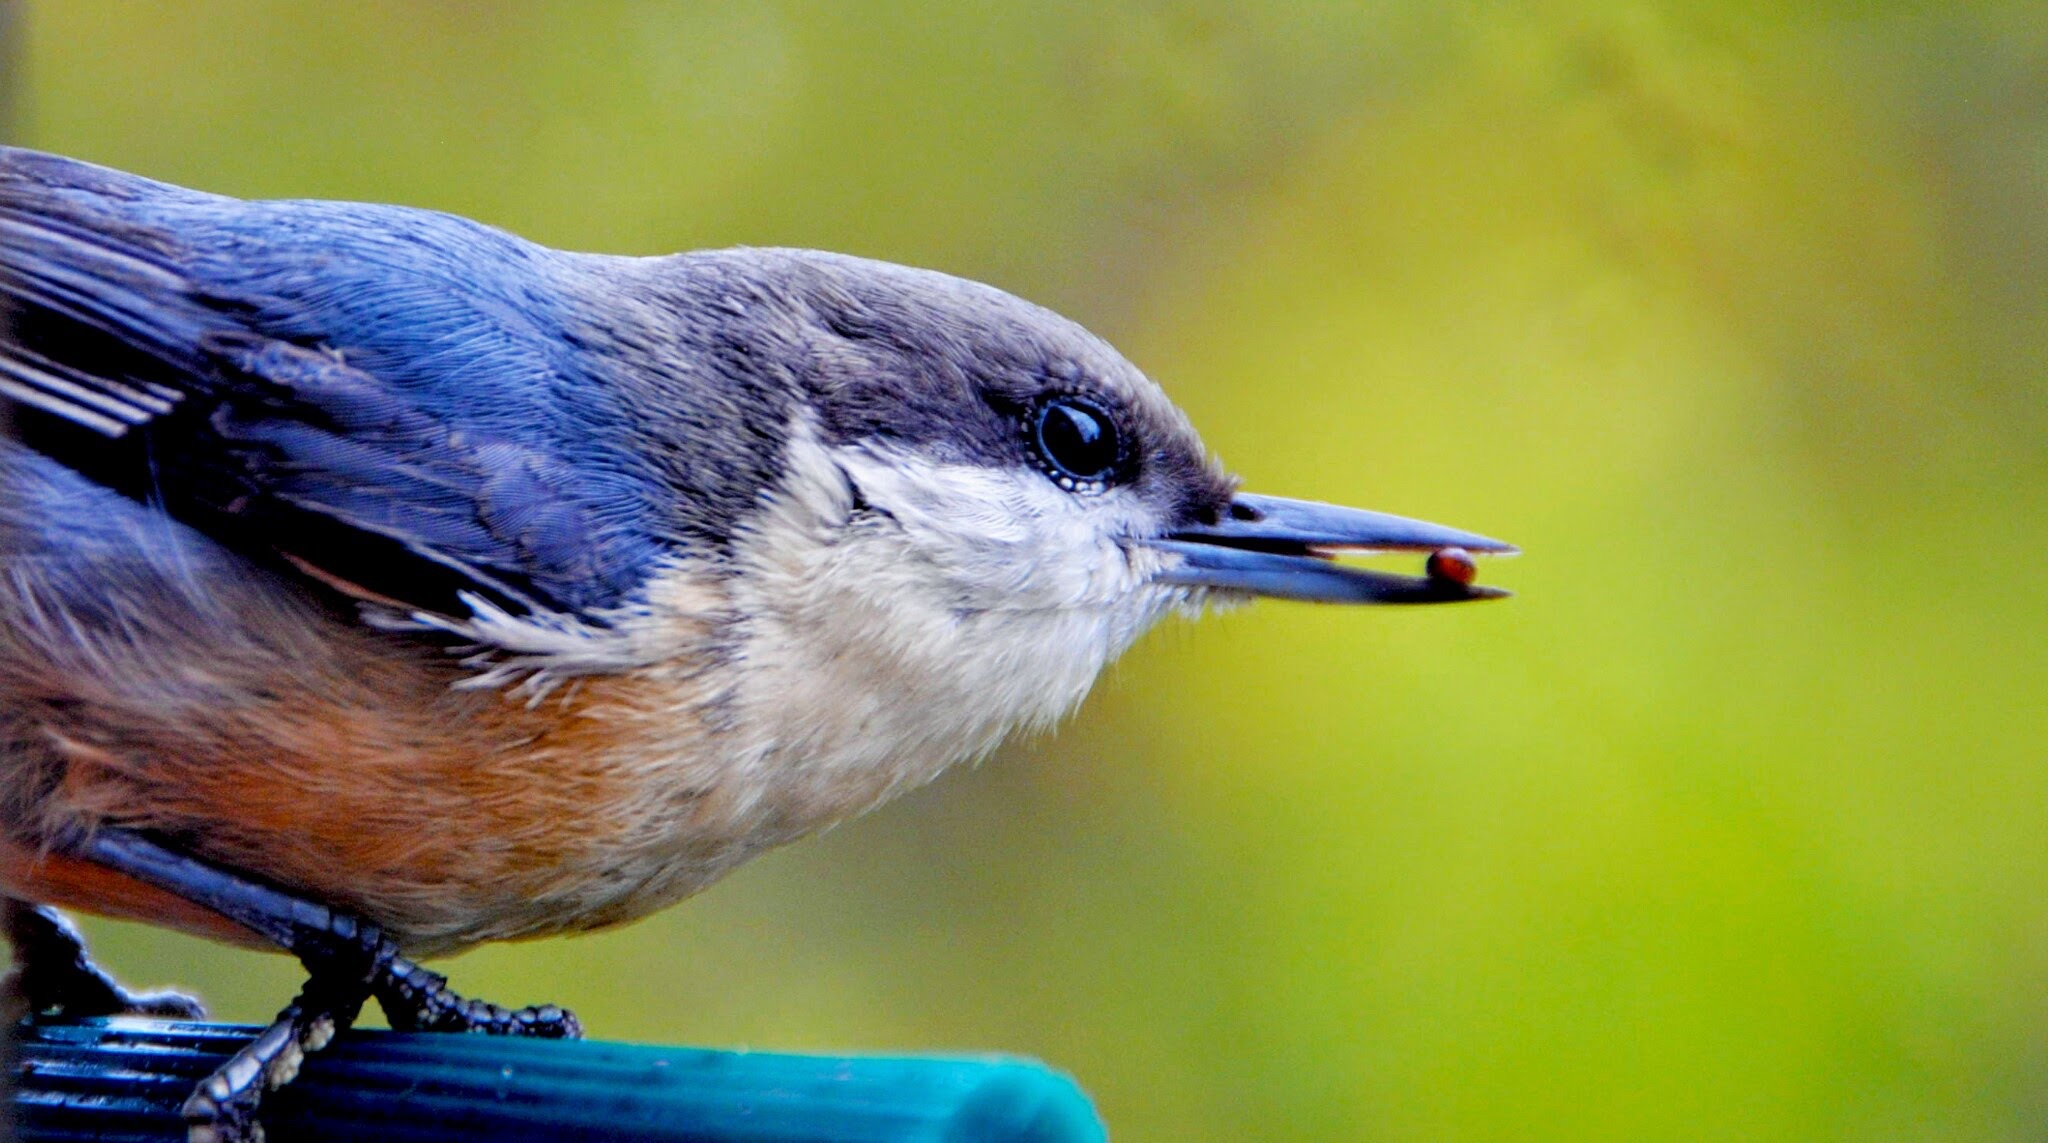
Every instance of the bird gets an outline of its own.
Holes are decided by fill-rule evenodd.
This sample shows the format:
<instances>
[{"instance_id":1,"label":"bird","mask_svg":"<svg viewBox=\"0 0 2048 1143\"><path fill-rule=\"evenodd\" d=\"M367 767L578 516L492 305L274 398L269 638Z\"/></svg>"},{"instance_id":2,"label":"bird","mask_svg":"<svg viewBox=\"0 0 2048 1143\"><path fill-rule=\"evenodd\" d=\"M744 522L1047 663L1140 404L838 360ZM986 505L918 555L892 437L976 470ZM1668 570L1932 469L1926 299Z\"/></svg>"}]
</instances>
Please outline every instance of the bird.
<instances>
[{"instance_id":1,"label":"bird","mask_svg":"<svg viewBox=\"0 0 2048 1143\"><path fill-rule=\"evenodd\" d=\"M196 1014L187 997L130 993L91 963L59 907L128 918L299 957L308 983L270 1026L198 1086L182 1110L193 1143L260 1139L260 1100L376 998L394 1027L573 1037L576 1017L550 1004L515 1010L461 997L418 961L482 943L617 926L684 899L756 855L858 814L1077 707L1102 669L1160 619L1264 596L1340 604L1440 603L1498 597L1458 554L1413 577L1338 562L1342 550L1514 552L1483 535L1382 513L1243 491L1156 382L1081 325L998 289L942 273L814 250L750 247L639 257L561 252L455 215L385 204L228 198L29 149L0 149L0 868L17 1012Z\"/></svg>"}]
</instances>

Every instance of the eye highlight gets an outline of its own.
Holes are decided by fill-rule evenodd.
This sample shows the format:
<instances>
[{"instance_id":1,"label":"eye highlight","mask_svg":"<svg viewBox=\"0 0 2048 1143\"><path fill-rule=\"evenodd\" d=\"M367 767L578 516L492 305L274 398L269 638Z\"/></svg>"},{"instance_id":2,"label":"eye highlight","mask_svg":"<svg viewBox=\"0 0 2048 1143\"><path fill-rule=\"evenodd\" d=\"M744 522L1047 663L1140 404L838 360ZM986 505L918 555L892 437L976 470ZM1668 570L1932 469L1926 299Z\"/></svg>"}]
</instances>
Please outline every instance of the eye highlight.
<instances>
[{"instance_id":1,"label":"eye highlight","mask_svg":"<svg viewBox=\"0 0 2048 1143\"><path fill-rule=\"evenodd\" d=\"M1120 436L1114 420L1101 408L1075 397L1057 397L1038 406L1026 420L1026 434L1050 478L1068 491L1101 492L1114 476L1122 452Z\"/></svg>"}]
</instances>

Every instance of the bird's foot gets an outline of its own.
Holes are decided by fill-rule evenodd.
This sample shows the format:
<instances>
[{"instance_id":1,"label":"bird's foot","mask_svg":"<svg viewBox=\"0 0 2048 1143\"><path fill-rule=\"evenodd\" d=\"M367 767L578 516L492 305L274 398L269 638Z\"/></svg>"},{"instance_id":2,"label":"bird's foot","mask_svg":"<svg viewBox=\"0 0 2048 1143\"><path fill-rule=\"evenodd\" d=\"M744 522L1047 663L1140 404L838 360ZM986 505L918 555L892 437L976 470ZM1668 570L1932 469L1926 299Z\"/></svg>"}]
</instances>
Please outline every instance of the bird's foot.
<instances>
[{"instance_id":1,"label":"bird's foot","mask_svg":"<svg viewBox=\"0 0 2048 1143\"><path fill-rule=\"evenodd\" d=\"M482 1000L466 999L448 988L445 977L394 955L372 990L395 1031L436 1031L525 1036L552 1039L581 1039L582 1027L574 1013L553 1004L511 1010Z\"/></svg>"},{"instance_id":2,"label":"bird's foot","mask_svg":"<svg viewBox=\"0 0 2048 1143\"><path fill-rule=\"evenodd\" d=\"M581 1023L573 1013L554 1004L511 1009L484 1001L465 998L448 987L447 977L422 967L399 954L398 946L376 926L315 905L298 909L293 920L298 932L291 946L316 979L324 975L360 982L365 995L375 997L394 1030L472 1033L556 1039L581 1039Z\"/></svg>"},{"instance_id":3,"label":"bird's foot","mask_svg":"<svg viewBox=\"0 0 2048 1143\"><path fill-rule=\"evenodd\" d=\"M181 1107L188 1143L263 1143L265 1132L257 1116L263 1095L294 1080L306 1055L320 1050L353 1021L364 999L363 985L331 987L315 977L273 1023L202 1081Z\"/></svg>"},{"instance_id":4,"label":"bird's foot","mask_svg":"<svg viewBox=\"0 0 2048 1143\"><path fill-rule=\"evenodd\" d=\"M523 1035L550 1038L580 1038L582 1028L573 1014L553 1005L515 1010L459 996L447 987L445 978L399 956L396 944L377 927L314 905L299 909L289 922L298 930L290 945L311 975L299 997L267 1028L202 1082L182 1107L190 1143L262 1143L265 1134L257 1116L263 1094L293 1081L306 1055L319 1051L354 1022L365 1000L375 995L395 1030Z\"/></svg>"},{"instance_id":5,"label":"bird's foot","mask_svg":"<svg viewBox=\"0 0 2048 1143\"><path fill-rule=\"evenodd\" d=\"M298 997L266 1028L201 1082L181 1108L190 1143L262 1143L265 1133L257 1116L263 1095L294 1080L306 1056L320 1050L354 1022L374 985L397 955L394 944L376 927L316 905L304 905L275 920L292 934L288 945L310 974Z\"/></svg>"},{"instance_id":6,"label":"bird's foot","mask_svg":"<svg viewBox=\"0 0 2048 1143\"><path fill-rule=\"evenodd\" d=\"M4 927L15 954L15 967L0 984L0 1014L10 1024L24 1017L47 1014L83 1017L129 1015L182 1020L202 1020L205 1011L197 999L175 992L130 992L92 961L79 931L55 909L8 898L4 904Z\"/></svg>"},{"instance_id":7,"label":"bird's foot","mask_svg":"<svg viewBox=\"0 0 2048 1143\"><path fill-rule=\"evenodd\" d=\"M398 1030L461 1031L554 1038L579 1038L581 1024L568 1012L553 1005L516 1010L465 999L448 989L444 978L401 957L396 944L375 925L178 852L140 834L105 827L76 842L81 855L211 909L292 952L310 976L298 999L266 1030L209 1076L183 1106L191 1143L254 1143L263 1137L256 1114L264 1092L291 1082L304 1058L350 1027L367 998L375 995Z\"/></svg>"}]
</instances>

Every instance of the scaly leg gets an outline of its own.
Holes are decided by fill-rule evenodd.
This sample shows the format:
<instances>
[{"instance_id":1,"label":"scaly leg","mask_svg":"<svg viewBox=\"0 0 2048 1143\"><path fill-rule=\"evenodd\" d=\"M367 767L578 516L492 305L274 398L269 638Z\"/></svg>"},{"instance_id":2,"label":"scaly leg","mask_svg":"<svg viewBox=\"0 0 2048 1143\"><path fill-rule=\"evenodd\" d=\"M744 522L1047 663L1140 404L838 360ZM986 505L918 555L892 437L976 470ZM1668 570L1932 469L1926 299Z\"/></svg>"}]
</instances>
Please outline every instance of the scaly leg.
<instances>
[{"instance_id":1,"label":"scaly leg","mask_svg":"<svg viewBox=\"0 0 2048 1143\"><path fill-rule=\"evenodd\" d=\"M0 922L14 951L15 967L0 984L0 1020L9 1025L28 1015L58 1013L70 1016L136 1015L188 1020L203 1019L204 1010L196 999L173 992L130 993L91 960L80 933L62 914L49 907L9 898L0 900Z\"/></svg>"},{"instance_id":2,"label":"scaly leg","mask_svg":"<svg viewBox=\"0 0 2048 1143\"><path fill-rule=\"evenodd\" d=\"M77 841L72 848L82 856L205 906L267 938L298 957L310 975L305 988L275 1022L204 1081L183 1107L190 1143L250 1143L263 1137L255 1115L262 1093L294 1079L305 1053L317 1051L354 1021L367 997L376 996L394 1028L578 1039L582 1028L572 1013L552 1005L514 1010L463 998L446 988L446 979L399 956L396 945L375 926L188 857L138 834L105 828Z\"/></svg>"},{"instance_id":3,"label":"scaly leg","mask_svg":"<svg viewBox=\"0 0 2048 1143\"><path fill-rule=\"evenodd\" d=\"M296 1077L306 1054L323 1049L338 1032L352 1023L365 999L359 988L349 988L346 981L327 979L316 973L275 1021L201 1082L181 1107L189 1143L263 1143L264 1130L257 1118L262 1092L284 1086Z\"/></svg>"}]
</instances>

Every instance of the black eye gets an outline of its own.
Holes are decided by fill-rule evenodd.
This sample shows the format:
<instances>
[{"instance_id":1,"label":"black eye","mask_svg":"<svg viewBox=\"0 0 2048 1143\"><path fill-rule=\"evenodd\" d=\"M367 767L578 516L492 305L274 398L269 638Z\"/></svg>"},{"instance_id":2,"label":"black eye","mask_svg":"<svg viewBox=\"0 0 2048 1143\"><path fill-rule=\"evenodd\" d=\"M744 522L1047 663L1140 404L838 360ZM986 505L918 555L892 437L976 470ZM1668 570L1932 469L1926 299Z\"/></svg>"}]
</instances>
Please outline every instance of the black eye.
<instances>
[{"instance_id":1,"label":"black eye","mask_svg":"<svg viewBox=\"0 0 2048 1143\"><path fill-rule=\"evenodd\" d=\"M1030 427L1031 440L1053 479L1069 490L1079 490L1087 486L1099 491L1113 474L1120 456L1120 444L1114 423L1104 411L1075 398L1056 398L1036 408Z\"/></svg>"}]
</instances>

